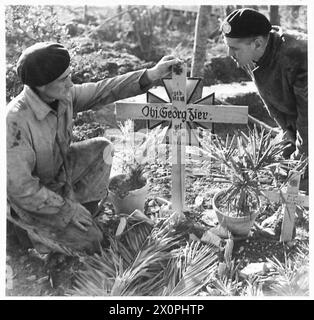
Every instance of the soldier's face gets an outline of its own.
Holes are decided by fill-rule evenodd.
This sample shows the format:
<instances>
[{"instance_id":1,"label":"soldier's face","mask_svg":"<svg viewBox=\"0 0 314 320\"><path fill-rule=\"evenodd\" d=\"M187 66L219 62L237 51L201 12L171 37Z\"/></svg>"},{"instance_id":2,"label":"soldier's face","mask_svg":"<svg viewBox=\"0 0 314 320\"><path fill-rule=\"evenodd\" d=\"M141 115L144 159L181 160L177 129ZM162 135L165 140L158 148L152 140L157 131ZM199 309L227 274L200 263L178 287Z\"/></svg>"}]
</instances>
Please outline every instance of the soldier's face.
<instances>
[{"instance_id":1,"label":"soldier's face","mask_svg":"<svg viewBox=\"0 0 314 320\"><path fill-rule=\"evenodd\" d=\"M229 56L236 62L238 67L242 67L251 64L254 59L256 55L256 50L254 41L252 41L241 39L224 37L224 42L228 49L228 56Z\"/></svg>"},{"instance_id":2,"label":"soldier's face","mask_svg":"<svg viewBox=\"0 0 314 320\"><path fill-rule=\"evenodd\" d=\"M37 87L42 97L52 99L57 99L59 100L66 99L70 91L70 89L73 85L71 78L71 69L67 67L66 71L55 80L41 87Z\"/></svg>"}]
</instances>

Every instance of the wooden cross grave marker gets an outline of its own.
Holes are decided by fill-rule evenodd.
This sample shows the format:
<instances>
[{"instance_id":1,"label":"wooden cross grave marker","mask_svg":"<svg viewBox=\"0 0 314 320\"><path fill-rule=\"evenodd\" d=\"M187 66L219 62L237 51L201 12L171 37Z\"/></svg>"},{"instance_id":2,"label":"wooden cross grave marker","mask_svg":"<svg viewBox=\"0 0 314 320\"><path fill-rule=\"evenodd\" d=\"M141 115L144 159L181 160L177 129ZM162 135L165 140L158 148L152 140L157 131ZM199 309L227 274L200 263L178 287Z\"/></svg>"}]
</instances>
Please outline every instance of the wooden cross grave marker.
<instances>
[{"instance_id":1,"label":"wooden cross grave marker","mask_svg":"<svg viewBox=\"0 0 314 320\"><path fill-rule=\"evenodd\" d=\"M183 214L185 199L185 149L187 138L187 123L191 122L208 123L232 123L245 124L248 120L248 106L218 105L208 105L208 99L205 98L197 100L193 105L186 102L191 98L187 94L187 71L186 64L178 64L172 68L172 78L163 80L168 94L170 93L171 103L168 103L161 99L160 103L143 103L119 102L115 103L116 107L116 115L117 119L134 119L149 120L168 121L171 123L172 157L172 206L177 215L178 221L184 218ZM192 82L192 87L189 91L190 96L193 92L199 81Z\"/></svg>"},{"instance_id":2,"label":"wooden cross grave marker","mask_svg":"<svg viewBox=\"0 0 314 320\"><path fill-rule=\"evenodd\" d=\"M273 190L263 190L263 194L270 200L276 202L282 202L283 204L282 211L283 215L283 219L281 231L280 241L284 242L291 241L293 236L293 231L295 222L295 218L296 206L298 205L306 207L309 207L309 197L303 194L299 194L299 189L301 174L296 171L292 171L286 190L277 192Z\"/></svg>"}]
</instances>

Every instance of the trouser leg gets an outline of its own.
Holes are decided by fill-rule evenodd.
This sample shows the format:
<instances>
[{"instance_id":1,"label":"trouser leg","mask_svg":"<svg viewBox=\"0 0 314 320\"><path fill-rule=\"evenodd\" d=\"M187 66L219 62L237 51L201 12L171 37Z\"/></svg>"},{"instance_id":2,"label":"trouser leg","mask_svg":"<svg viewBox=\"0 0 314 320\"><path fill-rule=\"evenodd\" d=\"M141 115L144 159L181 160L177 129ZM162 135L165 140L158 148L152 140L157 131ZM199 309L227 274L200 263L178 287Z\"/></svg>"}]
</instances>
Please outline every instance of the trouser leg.
<instances>
[{"instance_id":1,"label":"trouser leg","mask_svg":"<svg viewBox=\"0 0 314 320\"><path fill-rule=\"evenodd\" d=\"M93 201L98 201L106 196L107 192L114 150L112 143L106 139L98 137L84 141L75 143L71 146L69 154L72 173L72 184L76 199L79 203L85 203Z\"/></svg>"},{"instance_id":2,"label":"trouser leg","mask_svg":"<svg viewBox=\"0 0 314 320\"><path fill-rule=\"evenodd\" d=\"M93 211L91 204L92 202L96 203L103 198L107 196L107 193L114 149L112 143L104 138L99 137L72 144L70 148L69 155L71 167L73 189L76 200L82 204L85 204L87 208ZM100 246L103 236L95 222L88 228L87 232L81 231L70 223L63 232L58 232L57 236L60 242L69 247L76 250L83 249L88 252L92 252L99 251Z\"/></svg>"},{"instance_id":3,"label":"trouser leg","mask_svg":"<svg viewBox=\"0 0 314 320\"><path fill-rule=\"evenodd\" d=\"M71 145L69 153L70 162L71 166L73 190L75 195L75 199L92 211L96 208L95 203L107 196L107 193L114 149L112 143L106 139L99 137L75 143ZM103 237L101 232L95 223L85 232L80 230L70 223L63 232L57 232L57 237L61 243L73 249L78 250L83 249L89 252L99 251L101 241Z\"/></svg>"},{"instance_id":4,"label":"trouser leg","mask_svg":"<svg viewBox=\"0 0 314 320\"><path fill-rule=\"evenodd\" d=\"M72 183L76 200L82 204L94 201L98 201L106 196L108 186L113 154L113 146L106 138L94 138L82 142L74 143L70 148L69 156L72 175ZM30 237L36 248L42 253L46 253L47 250L43 251L44 246L36 246L36 243L44 244L50 250L58 252L62 246L77 251L85 251L91 253L99 251L100 246L103 236L96 223L89 227L87 231L82 231L70 223L64 228L54 228L53 215L49 216L49 224L37 214L37 218L31 225L20 220L19 224L23 229L27 230Z\"/></svg>"}]
</instances>

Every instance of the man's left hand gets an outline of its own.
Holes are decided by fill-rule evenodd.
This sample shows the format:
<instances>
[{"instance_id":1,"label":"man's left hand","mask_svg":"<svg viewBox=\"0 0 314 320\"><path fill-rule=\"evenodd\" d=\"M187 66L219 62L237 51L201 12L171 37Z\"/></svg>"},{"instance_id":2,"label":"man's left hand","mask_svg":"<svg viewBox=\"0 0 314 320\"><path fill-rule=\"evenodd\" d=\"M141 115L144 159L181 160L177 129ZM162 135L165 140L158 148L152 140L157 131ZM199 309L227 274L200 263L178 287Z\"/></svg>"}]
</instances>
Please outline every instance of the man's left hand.
<instances>
[{"instance_id":1,"label":"man's left hand","mask_svg":"<svg viewBox=\"0 0 314 320\"><path fill-rule=\"evenodd\" d=\"M175 57L171 55L167 55L169 56L164 56L155 66L147 70L147 75L150 81L154 81L168 76L170 74L171 70L171 66L175 65L176 64L182 62L182 61Z\"/></svg>"}]
</instances>

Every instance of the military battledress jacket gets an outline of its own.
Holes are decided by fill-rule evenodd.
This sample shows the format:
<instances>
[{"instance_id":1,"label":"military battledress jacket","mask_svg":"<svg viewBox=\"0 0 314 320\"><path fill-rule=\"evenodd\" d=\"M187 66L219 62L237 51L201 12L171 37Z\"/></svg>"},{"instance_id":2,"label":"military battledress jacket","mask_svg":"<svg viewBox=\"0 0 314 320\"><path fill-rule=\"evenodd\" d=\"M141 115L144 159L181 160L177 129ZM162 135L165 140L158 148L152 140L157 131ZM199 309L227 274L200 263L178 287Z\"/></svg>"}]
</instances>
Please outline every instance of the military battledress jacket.
<instances>
[{"instance_id":1,"label":"military battledress jacket","mask_svg":"<svg viewBox=\"0 0 314 320\"><path fill-rule=\"evenodd\" d=\"M7 105L7 194L9 201L23 210L30 212L42 214L56 214L63 210L70 210L71 202L55 191L60 189L60 184L64 183L60 177L63 170L63 159L62 152L66 153L70 145L72 137L72 117L78 112L90 109L97 104L105 105L120 99L140 94L146 91L152 85L144 81L144 86L140 81L146 70L142 70L93 83L88 83L73 86L67 100L59 101L58 111L56 112L40 99L38 95L29 87L25 85L22 92Z\"/></svg>"},{"instance_id":2,"label":"military battledress jacket","mask_svg":"<svg viewBox=\"0 0 314 320\"><path fill-rule=\"evenodd\" d=\"M259 93L267 108L270 115L284 131L288 130L296 135L296 147L298 154L303 153L308 154L308 81L307 77L308 71L307 48L307 41L288 34L283 34L280 29L274 27L270 34L270 38L264 54L257 64L257 68L253 71L253 79L258 89Z\"/></svg>"}]
</instances>

